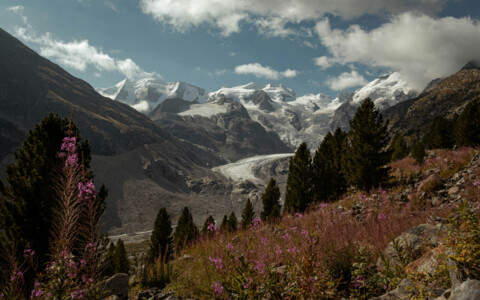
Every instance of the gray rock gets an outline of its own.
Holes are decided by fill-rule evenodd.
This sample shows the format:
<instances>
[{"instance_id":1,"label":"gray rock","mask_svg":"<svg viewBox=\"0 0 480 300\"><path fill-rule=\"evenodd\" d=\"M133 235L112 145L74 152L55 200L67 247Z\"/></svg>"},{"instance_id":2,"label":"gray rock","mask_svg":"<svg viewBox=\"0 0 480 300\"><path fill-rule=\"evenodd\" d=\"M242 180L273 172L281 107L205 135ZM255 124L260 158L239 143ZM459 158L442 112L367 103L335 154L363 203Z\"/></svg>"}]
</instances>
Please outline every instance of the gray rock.
<instances>
[{"instance_id":1,"label":"gray rock","mask_svg":"<svg viewBox=\"0 0 480 300\"><path fill-rule=\"evenodd\" d=\"M480 299L480 281L478 280L473 280L469 279L458 286L452 289L450 297L447 299L452 300L476 300Z\"/></svg>"},{"instance_id":2,"label":"gray rock","mask_svg":"<svg viewBox=\"0 0 480 300\"><path fill-rule=\"evenodd\" d=\"M123 273L118 273L113 276L107 279L105 282L103 289L109 296L113 295L118 296L118 299L123 300L128 300L128 283L129 277L127 274Z\"/></svg>"},{"instance_id":3,"label":"gray rock","mask_svg":"<svg viewBox=\"0 0 480 300\"><path fill-rule=\"evenodd\" d=\"M451 187L449 190L448 188L448 193L450 196L458 194L460 190L458 186L455 186Z\"/></svg>"},{"instance_id":4,"label":"gray rock","mask_svg":"<svg viewBox=\"0 0 480 300\"><path fill-rule=\"evenodd\" d=\"M456 287L462 283L464 279L464 277L461 272L457 267L455 261L449 258L447 260L447 265L452 288ZM448 257L454 254L451 250L450 250L447 251L447 255Z\"/></svg>"},{"instance_id":5,"label":"gray rock","mask_svg":"<svg viewBox=\"0 0 480 300\"><path fill-rule=\"evenodd\" d=\"M372 299L375 300L389 300L406 299L410 299L411 297L412 296L416 296L418 293L413 283L408 278L404 278L400 283L397 288L381 296Z\"/></svg>"}]
</instances>

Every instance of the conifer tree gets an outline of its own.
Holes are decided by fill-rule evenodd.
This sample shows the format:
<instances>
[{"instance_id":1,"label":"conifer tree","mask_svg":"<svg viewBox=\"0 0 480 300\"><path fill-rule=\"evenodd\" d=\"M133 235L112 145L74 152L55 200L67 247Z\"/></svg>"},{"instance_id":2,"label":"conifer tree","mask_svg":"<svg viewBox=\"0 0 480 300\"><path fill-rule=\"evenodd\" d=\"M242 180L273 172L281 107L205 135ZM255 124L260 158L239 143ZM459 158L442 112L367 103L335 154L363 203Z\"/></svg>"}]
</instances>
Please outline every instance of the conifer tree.
<instances>
[{"instance_id":1,"label":"conifer tree","mask_svg":"<svg viewBox=\"0 0 480 300\"><path fill-rule=\"evenodd\" d=\"M403 135L399 134L397 134L392 141L391 146L392 155L391 156L391 162L396 161L401 159L407 156L409 152L408 147L403 137Z\"/></svg>"},{"instance_id":2,"label":"conifer tree","mask_svg":"<svg viewBox=\"0 0 480 300\"><path fill-rule=\"evenodd\" d=\"M334 199L342 194L346 187L346 182L341 169L342 154L344 150L346 141L346 133L339 128L337 128L333 136L329 131L315 153L313 161L313 167L312 171L313 175L312 182L313 180L314 195L315 201L326 201Z\"/></svg>"},{"instance_id":3,"label":"conifer tree","mask_svg":"<svg viewBox=\"0 0 480 300\"><path fill-rule=\"evenodd\" d=\"M297 149L294 157L290 159L286 190L284 210L289 213L305 211L313 201L312 174L311 155L306 143L302 143Z\"/></svg>"},{"instance_id":4,"label":"conifer tree","mask_svg":"<svg viewBox=\"0 0 480 300\"><path fill-rule=\"evenodd\" d=\"M208 232L208 228L211 224L215 224L215 223L214 219L212 215L209 215L205 221L202 229L202 234L204 234Z\"/></svg>"},{"instance_id":5,"label":"conifer tree","mask_svg":"<svg viewBox=\"0 0 480 300\"><path fill-rule=\"evenodd\" d=\"M417 164L422 166L426 155L425 148L423 142L419 141L420 142L415 143L412 149L412 156L415 160Z\"/></svg>"},{"instance_id":6,"label":"conifer tree","mask_svg":"<svg viewBox=\"0 0 480 300\"><path fill-rule=\"evenodd\" d=\"M480 145L480 101L476 99L467 104L467 105L456 121L455 124L455 142L457 146L473 146Z\"/></svg>"},{"instance_id":7,"label":"conifer tree","mask_svg":"<svg viewBox=\"0 0 480 300\"><path fill-rule=\"evenodd\" d=\"M126 273L128 274L130 267L130 265L127 256L125 247L123 242L120 238L117 242L115 249L114 260L114 273Z\"/></svg>"},{"instance_id":8,"label":"conifer tree","mask_svg":"<svg viewBox=\"0 0 480 300\"><path fill-rule=\"evenodd\" d=\"M177 253L188 244L194 242L198 237L198 230L195 224L194 224L192 215L188 208L189 207L184 207L184 208L178 222L174 235L175 250Z\"/></svg>"},{"instance_id":9,"label":"conifer tree","mask_svg":"<svg viewBox=\"0 0 480 300\"><path fill-rule=\"evenodd\" d=\"M167 261L170 259L173 253L172 232L172 226L170 216L164 206L159 211L156 218L154 225L154 229L152 233L151 238L149 254L149 261L152 262L156 259L161 258Z\"/></svg>"},{"instance_id":10,"label":"conifer tree","mask_svg":"<svg viewBox=\"0 0 480 300\"><path fill-rule=\"evenodd\" d=\"M222 218L221 226L220 224L220 230L225 232L226 231L228 230L228 219L227 215L223 215L225 216Z\"/></svg>"},{"instance_id":11,"label":"conifer tree","mask_svg":"<svg viewBox=\"0 0 480 300\"><path fill-rule=\"evenodd\" d=\"M227 224L227 231L232 232L236 231L238 226L238 221L236 216L234 212L232 211L228 219Z\"/></svg>"},{"instance_id":12,"label":"conifer tree","mask_svg":"<svg viewBox=\"0 0 480 300\"><path fill-rule=\"evenodd\" d=\"M450 120L442 116L437 116L434 120L430 125L428 131L425 136L426 147L429 149L435 149L439 148L443 149L447 149L452 147L454 142L454 125L453 120Z\"/></svg>"},{"instance_id":13,"label":"conifer tree","mask_svg":"<svg viewBox=\"0 0 480 300\"><path fill-rule=\"evenodd\" d=\"M107 249L105 261L105 268L104 272L103 272L105 276L113 276L115 273L115 244L112 242L110 242L108 247Z\"/></svg>"},{"instance_id":14,"label":"conifer tree","mask_svg":"<svg viewBox=\"0 0 480 300\"><path fill-rule=\"evenodd\" d=\"M18 249L23 249L28 242L35 252L41 270L48 259L50 253L49 242L52 218L52 209L57 203L55 186L57 178L57 172L63 160L58 156L64 138L69 129L72 137L76 137L76 149L78 153L78 163L83 166L85 178L93 178L93 174L90 170L91 149L87 141L82 142L77 127L67 119L61 118L57 115L49 114L28 133L22 147L15 154L15 161L6 167L6 184L0 179L0 248L9 249L14 241ZM105 198L108 193L103 185L98 194L98 199L103 203L98 206L103 210L98 212L99 217L104 209ZM31 281L33 275L25 274L24 278L27 287L34 285ZM0 273L3 273L2 267L6 265L0 261ZM22 252L18 251L19 260L22 256ZM83 249L80 244L78 248Z\"/></svg>"},{"instance_id":15,"label":"conifer tree","mask_svg":"<svg viewBox=\"0 0 480 300\"><path fill-rule=\"evenodd\" d=\"M247 199L247 201L243 210L242 215L241 224L243 229L245 229L252 223L253 219L255 216L255 214L252 203L251 203L250 199Z\"/></svg>"},{"instance_id":16,"label":"conifer tree","mask_svg":"<svg viewBox=\"0 0 480 300\"><path fill-rule=\"evenodd\" d=\"M348 135L348 140L349 144L344 157L342 167L347 183L362 189L368 189L385 184L389 178L389 168L385 166L390 162L391 155L387 148L388 143L387 128L383 121L383 117L375 107L373 102L368 98L363 101L350 124L351 129Z\"/></svg>"},{"instance_id":17,"label":"conifer tree","mask_svg":"<svg viewBox=\"0 0 480 300\"><path fill-rule=\"evenodd\" d=\"M279 218L281 210L281 205L279 201L281 196L280 191L277 185L275 179L271 178L266 188L265 192L262 196L263 209L260 216L263 221L267 221L272 222Z\"/></svg>"}]
</instances>

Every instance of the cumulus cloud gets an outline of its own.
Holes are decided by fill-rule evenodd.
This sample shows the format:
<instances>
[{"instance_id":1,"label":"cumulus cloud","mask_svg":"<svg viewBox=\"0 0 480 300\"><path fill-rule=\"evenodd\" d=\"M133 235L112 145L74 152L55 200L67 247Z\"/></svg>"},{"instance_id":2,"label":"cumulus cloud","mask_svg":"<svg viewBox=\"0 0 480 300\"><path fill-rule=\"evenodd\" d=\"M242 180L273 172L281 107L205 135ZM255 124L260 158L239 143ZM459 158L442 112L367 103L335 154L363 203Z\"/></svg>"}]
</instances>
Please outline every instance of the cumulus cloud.
<instances>
[{"instance_id":1,"label":"cumulus cloud","mask_svg":"<svg viewBox=\"0 0 480 300\"><path fill-rule=\"evenodd\" d=\"M296 77L299 73L295 70L288 69L282 72L275 70L270 67L266 66L262 66L261 64L257 63L251 63L249 64L240 65L235 67L235 73L239 74L248 75L253 75L259 78L264 78L268 79L277 80L281 78L289 78Z\"/></svg>"},{"instance_id":2,"label":"cumulus cloud","mask_svg":"<svg viewBox=\"0 0 480 300\"><path fill-rule=\"evenodd\" d=\"M387 13L394 14L412 10L427 13L434 13L441 10L443 3L447 0L418 0L414 1L396 0L325 0L321 1L315 0L265 0L259 1L253 0L140 0L140 7L144 13L150 15L159 22L171 25L176 30L182 32L201 25L206 24L219 28L222 34L226 36L240 31L240 22L248 22L256 24L261 32L271 35L284 36L291 33L291 29L285 27L288 22L296 23L307 20L317 20L327 13L347 19L358 17L367 13L383 15Z\"/></svg>"},{"instance_id":3,"label":"cumulus cloud","mask_svg":"<svg viewBox=\"0 0 480 300\"><path fill-rule=\"evenodd\" d=\"M355 70L352 70L350 73L346 72L341 73L338 77L330 77L326 82L327 85L333 90L337 91L346 89L352 87L365 85L368 83L366 79L360 74Z\"/></svg>"},{"instance_id":4,"label":"cumulus cloud","mask_svg":"<svg viewBox=\"0 0 480 300\"><path fill-rule=\"evenodd\" d=\"M89 44L88 40L73 41L67 42L53 38L50 33L39 36L26 28L18 27L16 31L17 36L26 41L34 43L38 45L42 56L52 59L64 66L70 67L80 71L86 71L89 66L93 67L98 71L103 71L118 72L123 74L130 79L136 79L146 77L159 76L156 74L143 71L135 62L128 58L124 60L115 59L101 50Z\"/></svg>"},{"instance_id":5,"label":"cumulus cloud","mask_svg":"<svg viewBox=\"0 0 480 300\"><path fill-rule=\"evenodd\" d=\"M352 25L347 30L332 29L328 19L321 20L316 25L316 31L323 45L328 49L330 56L323 56L315 59L315 63L320 66L326 68L335 63L346 65L353 63L359 63L371 66L389 68L399 72L411 85L419 90L423 89L430 80L454 73L470 59L480 60L480 22L469 17L459 18L448 17L444 18L434 18L430 16L408 12L395 16L388 22L368 32L357 25Z\"/></svg>"}]
</instances>

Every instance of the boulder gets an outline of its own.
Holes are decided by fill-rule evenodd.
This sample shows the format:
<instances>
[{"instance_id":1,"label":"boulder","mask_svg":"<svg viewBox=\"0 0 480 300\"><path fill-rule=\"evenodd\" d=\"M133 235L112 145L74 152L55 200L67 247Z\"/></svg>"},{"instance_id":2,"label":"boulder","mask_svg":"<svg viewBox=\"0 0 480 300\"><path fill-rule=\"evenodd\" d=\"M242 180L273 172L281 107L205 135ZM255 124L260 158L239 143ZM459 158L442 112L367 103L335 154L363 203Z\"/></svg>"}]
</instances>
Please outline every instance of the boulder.
<instances>
[{"instance_id":1,"label":"boulder","mask_svg":"<svg viewBox=\"0 0 480 300\"><path fill-rule=\"evenodd\" d=\"M450 300L476 300L480 299L480 280L467 280L460 285L444 293L444 295L436 299L439 300L447 299Z\"/></svg>"},{"instance_id":2,"label":"boulder","mask_svg":"<svg viewBox=\"0 0 480 300\"><path fill-rule=\"evenodd\" d=\"M416 296L418 293L413 282L405 277L400 283L397 288L381 296L372 299L375 300L388 300L407 299L411 299L412 296Z\"/></svg>"},{"instance_id":3,"label":"boulder","mask_svg":"<svg viewBox=\"0 0 480 300\"><path fill-rule=\"evenodd\" d=\"M105 282L103 289L109 296L116 296L121 300L128 300L128 284L129 278L128 274L122 273L118 273L113 276L107 279Z\"/></svg>"}]
</instances>

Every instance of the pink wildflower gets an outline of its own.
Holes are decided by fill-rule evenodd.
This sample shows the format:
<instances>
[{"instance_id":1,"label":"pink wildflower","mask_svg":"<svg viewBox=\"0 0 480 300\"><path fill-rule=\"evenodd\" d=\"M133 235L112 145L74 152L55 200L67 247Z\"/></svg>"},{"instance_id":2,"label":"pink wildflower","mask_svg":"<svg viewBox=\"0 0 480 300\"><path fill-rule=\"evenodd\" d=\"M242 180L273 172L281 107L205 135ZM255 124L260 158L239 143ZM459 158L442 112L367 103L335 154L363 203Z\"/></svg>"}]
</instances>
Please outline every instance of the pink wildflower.
<instances>
[{"instance_id":1,"label":"pink wildflower","mask_svg":"<svg viewBox=\"0 0 480 300\"><path fill-rule=\"evenodd\" d=\"M255 263L254 268L258 273L263 274L265 273L265 265L266 267L265 263L264 263L260 261L255 260L254 263Z\"/></svg>"},{"instance_id":2,"label":"pink wildflower","mask_svg":"<svg viewBox=\"0 0 480 300\"><path fill-rule=\"evenodd\" d=\"M291 235L287 232L285 234L281 236L281 240L282 239L287 241L291 239Z\"/></svg>"},{"instance_id":3,"label":"pink wildflower","mask_svg":"<svg viewBox=\"0 0 480 300\"><path fill-rule=\"evenodd\" d=\"M222 270L223 268L223 263L221 258L214 258L210 256L209 259L212 263L214 263L216 270Z\"/></svg>"},{"instance_id":4,"label":"pink wildflower","mask_svg":"<svg viewBox=\"0 0 480 300\"><path fill-rule=\"evenodd\" d=\"M364 194L360 194L359 197L359 199L363 201L364 200L366 200L366 195Z\"/></svg>"},{"instance_id":5,"label":"pink wildflower","mask_svg":"<svg viewBox=\"0 0 480 300\"><path fill-rule=\"evenodd\" d=\"M356 288L360 288L364 285L365 281L365 280L364 276L360 275L356 277L353 282L353 287Z\"/></svg>"},{"instance_id":6,"label":"pink wildflower","mask_svg":"<svg viewBox=\"0 0 480 300\"><path fill-rule=\"evenodd\" d=\"M210 286L214 289L214 295L215 295L219 297L221 297L223 294L224 293L224 289L221 283L219 282L216 282Z\"/></svg>"},{"instance_id":7,"label":"pink wildflower","mask_svg":"<svg viewBox=\"0 0 480 300\"><path fill-rule=\"evenodd\" d=\"M269 239L266 237L262 237L262 243L265 247L266 246L269 244Z\"/></svg>"},{"instance_id":8,"label":"pink wildflower","mask_svg":"<svg viewBox=\"0 0 480 300\"><path fill-rule=\"evenodd\" d=\"M480 181L477 181L472 184L476 187L480 187Z\"/></svg>"},{"instance_id":9,"label":"pink wildflower","mask_svg":"<svg viewBox=\"0 0 480 300\"><path fill-rule=\"evenodd\" d=\"M323 208L325 208L329 205L326 203L320 203L320 207Z\"/></svg>"},{"instance_id":10,"label":"pink wildflower","mask_svg":"<svg viewBox=\"0 0 480 300\"><path fill-rule=\"evenodd\" d=\"M228 251L232 251L233 250L233 246L230 242L228 243L227 244L227 249Z\"/></svg>"},{"instance_id":11,"label":"pink wildflower","mask_svg":"<svg viewBox=\"0 0 480 300\"><path fill-rule=\"evenodd\" d=\"M304 217L303 216L303 214L297 212L296 214L295 212L295 217L300 218Z\"/></svg>"},{"instance_id":12,"label":"pink wildflower","mask_svg":"<svg viewBox=\"0 0 480 300\"><path fill-rule=\"evenodd\" d=\"M277 256L280 256L282 254L282 250L280 246L279 245L275 245L274 247L274 251Z\"/></svg>"},{"instance_id":13,"label":"pink wildflower","mask_svg":"<svg viewBox=\"0 0 480 300\"><path fill-rule=\"evenodd\" d=\"M295 246L294 247L287 249L287 253L288 252L294 255L298 253L299 253L299 252Z\"/></svg>"},{"instance_id":14,"label":"pink wildflower","mask_svg":"<svg viewBox=\"0 0 480 300\"><path fill-rule=\"evenodd\" d=\"M259 218L254 218L252 221L252 228L257 228L261 227L262 223L262 220Z\"/></svg>"},{"instance_id":15,"label":"pink wildflower","mask_svg":"<svg viewBox=\"0 0 480 300\"><path fill-rule=\"evenodd\" d=\"M212 224L208 225L207 230L209 233L213 233L217 231L217 227L216 227L215 223L210 223Z\"/></svg>"},{"instance_id":16,"label":"pink wildflower","mask_svg":"<svg viewBox=\"0 0 480 300\"><path fill-rule=\"evenodd\" d=\"M97 193L96 189L91 179L84 184L83 182L79 182L78 184L79 194L79 201L93 199L96 197Z\"/></svg>"},{"instance_id":17,"label":"pink wildflower","mask_svg":"<svg viewBox=\"0 0 480 300\"><path fill-rule=\"evenodd\" d=\"M387 219L387 216L385 214L381 213L379 213L378 218L378 220L382 221Z\"/></svg>"}]
</instances>

